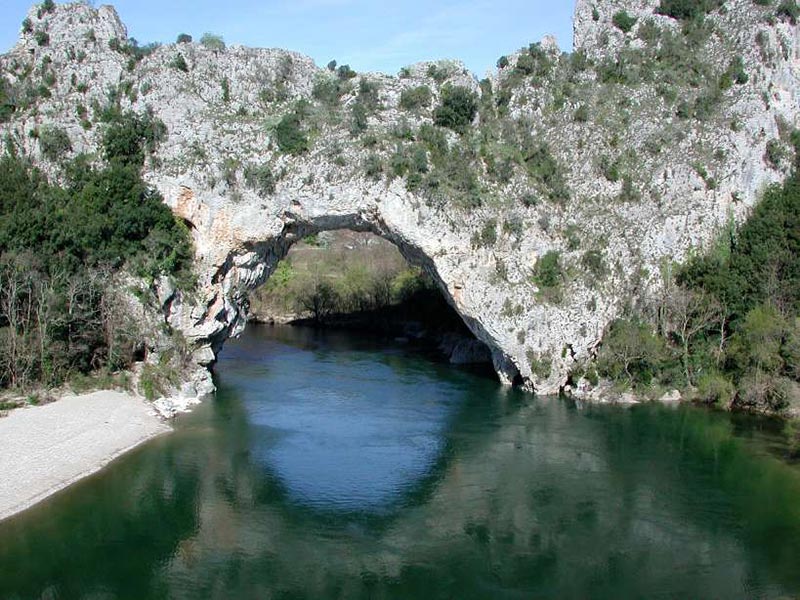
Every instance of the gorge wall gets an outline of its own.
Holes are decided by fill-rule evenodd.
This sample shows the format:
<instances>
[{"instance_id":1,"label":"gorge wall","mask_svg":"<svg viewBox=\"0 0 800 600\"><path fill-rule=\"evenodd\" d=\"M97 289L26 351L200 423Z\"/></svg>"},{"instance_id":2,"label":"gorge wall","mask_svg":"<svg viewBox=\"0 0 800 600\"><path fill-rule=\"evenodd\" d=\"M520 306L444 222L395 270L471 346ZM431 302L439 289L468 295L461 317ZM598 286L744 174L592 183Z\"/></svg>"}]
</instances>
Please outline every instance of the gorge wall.
<instances>
[{"instance_id":1,"label":"gorge wall","mask_svg":"<svg viewBox=\"0 0 800 600\"><path fill-rule=\"evenodd\" d=\"M501 59L498 70L480 82L459 63L446 61L412 65L396 76L319 68L307 57L287 51L188 43L164 45L137 57L113 8L74 4L31 10L16 47L0 58L5 87L22 99L0 129L7 146L27 155L56 179L63 159L84 152L98 162L103 126L95 117L109 102L138 113L149 111L166 125L167 137L146 161L144 177L190 227L196 250L197 290L182 292L163 279L157 289L167 323L184 334L199 365L210 365L226 340L245 327L249 292L266 281L295 240L317 232L342 228L372 232L394 242L409 261L425 269L478 338L492 349L497 372L504 382L520 381L540 393L557 392L576 363L590 358L608 324L626 308L659 291L671 264L712 243L726 227L745 218L765 187L783 179L791 167L789 139L800 114L800 33L791 12L745 0L728 0L700 20L659 15L660 0L578 0L575 13L575 49L563 54L552 37ZM445 128L446 116L436 110L453 88L461 87L474 93L478 111L471 123ZM63 129L70 141L67 155L48 160L35 133L47 127Z\"/></svg>"}]
</instances>

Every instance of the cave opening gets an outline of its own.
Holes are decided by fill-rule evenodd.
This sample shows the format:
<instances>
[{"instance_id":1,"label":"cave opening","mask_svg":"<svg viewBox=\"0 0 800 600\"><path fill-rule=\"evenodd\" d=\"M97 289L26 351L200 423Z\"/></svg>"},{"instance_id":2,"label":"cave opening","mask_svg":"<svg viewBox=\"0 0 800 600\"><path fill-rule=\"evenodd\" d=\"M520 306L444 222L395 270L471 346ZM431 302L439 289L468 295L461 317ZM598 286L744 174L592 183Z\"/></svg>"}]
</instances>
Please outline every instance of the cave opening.
<instances>
[{"instance_id":1,"label":"cave opening","mask_svg":"<svg viewBox=\"0 0 800 600\"><path fill-rule=\"evenodd\" d=\"M348 331L358 335L384 338L426 352L436 360L441 360L476 373L496 378L490 349L475 336L455 309L447 300L431 274L418 262L405 257L394 243L371 232L335 229L309 235L295 242L285 257L277 264L264 284L251 292L248 298L248 323L259 325L308 327L326 330Z\"/></svg>"}]
</instances>

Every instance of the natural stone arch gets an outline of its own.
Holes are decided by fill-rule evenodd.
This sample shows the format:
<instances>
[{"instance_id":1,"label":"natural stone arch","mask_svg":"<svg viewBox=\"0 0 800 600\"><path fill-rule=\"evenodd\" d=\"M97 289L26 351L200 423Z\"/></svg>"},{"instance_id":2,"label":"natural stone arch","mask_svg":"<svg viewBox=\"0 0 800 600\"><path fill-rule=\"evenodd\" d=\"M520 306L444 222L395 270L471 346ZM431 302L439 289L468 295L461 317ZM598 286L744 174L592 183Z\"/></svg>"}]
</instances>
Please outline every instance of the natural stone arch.
<instances>
[{"instance_id":1,"label":"natural stone arch","mask_svg":"<svg viewBox=\"0 0 800 600\"><path fill-rule=\"evenodd\" d=\"M195 237L200 263L205 269L199 275L206 293L205 304L190 306L179 300L170 306L172 324L183 332L194 345L196 362L205 366L212 364L227 339L243 332L247 321L248 295L267 281L295 242L313 234L343 229L374 234L394 244L408 263L422 268L436 284L444 298L453 308L476 338L488 346L500 381L508 385L519 380L520 371L485 325L483 317L466 299L473 278L483 276L478 272L460 271L447 261L447 233L438 237L432 234L438 220L428 220L427 227L420 222L428 215L418 201L402 189L377 189L375 197L354 195L343 189L341 197L331 193L324 199L296 197L277 201L285 209L271 221L254 215L247 239L228 214L218 215L215 220L208 221L209 210L190 188L180 186L173 209L189 226ZM460 240L459 232L453 231L456 240Z\"/></svg>"}]
</instances>

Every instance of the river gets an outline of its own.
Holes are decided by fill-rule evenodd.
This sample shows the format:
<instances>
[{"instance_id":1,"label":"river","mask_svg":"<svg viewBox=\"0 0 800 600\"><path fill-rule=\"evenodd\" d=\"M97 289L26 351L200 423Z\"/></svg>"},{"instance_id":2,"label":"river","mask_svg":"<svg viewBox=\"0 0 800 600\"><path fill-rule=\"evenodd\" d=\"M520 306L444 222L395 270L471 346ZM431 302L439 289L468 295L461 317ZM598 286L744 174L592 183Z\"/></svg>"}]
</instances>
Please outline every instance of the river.
<instances>
[{"instance_id":1,"label":"river","mask_svg":"<svg viewBox=\"0 0 800 600\"><path fill-rule=\"evenodd\" d=\"M401 344L349 334L286 328L253 327L226 347L216 370L219 394L176 422L176 433L153 441L116 461L107 469L0 526L0 599L312 599L697 598L779 598L800 596L800 466L785 461L786 441L777 422L683 406L584 406L559 398L539 398L502 388L489 378L450 367Z\"/></svg>"}]
</instances>

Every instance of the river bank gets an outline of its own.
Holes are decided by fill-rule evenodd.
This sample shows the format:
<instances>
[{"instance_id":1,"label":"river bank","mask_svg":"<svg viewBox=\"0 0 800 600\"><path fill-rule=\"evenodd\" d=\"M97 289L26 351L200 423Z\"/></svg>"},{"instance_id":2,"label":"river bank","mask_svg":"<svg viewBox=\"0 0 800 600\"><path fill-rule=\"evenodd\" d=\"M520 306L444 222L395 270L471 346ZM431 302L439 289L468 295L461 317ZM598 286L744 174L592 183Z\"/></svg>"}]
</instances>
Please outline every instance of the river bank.
<instances>
[{"instance_id":1,"label":"river bank","mask_svg":"<svg viewBox=\"0 0 800 600\"><path fill-rule=\"evenodd\" d=\"M90 394L64 397L56 402L42 406L14 410L0 421L0 438L3 450L0 457L0 522L38 503L74 483L99 471L118 457L152 438L170 432L172 428L158 417L152 407L142 399L132 395L113 391L99 391Z\"/></svg>"}]
</instances>

